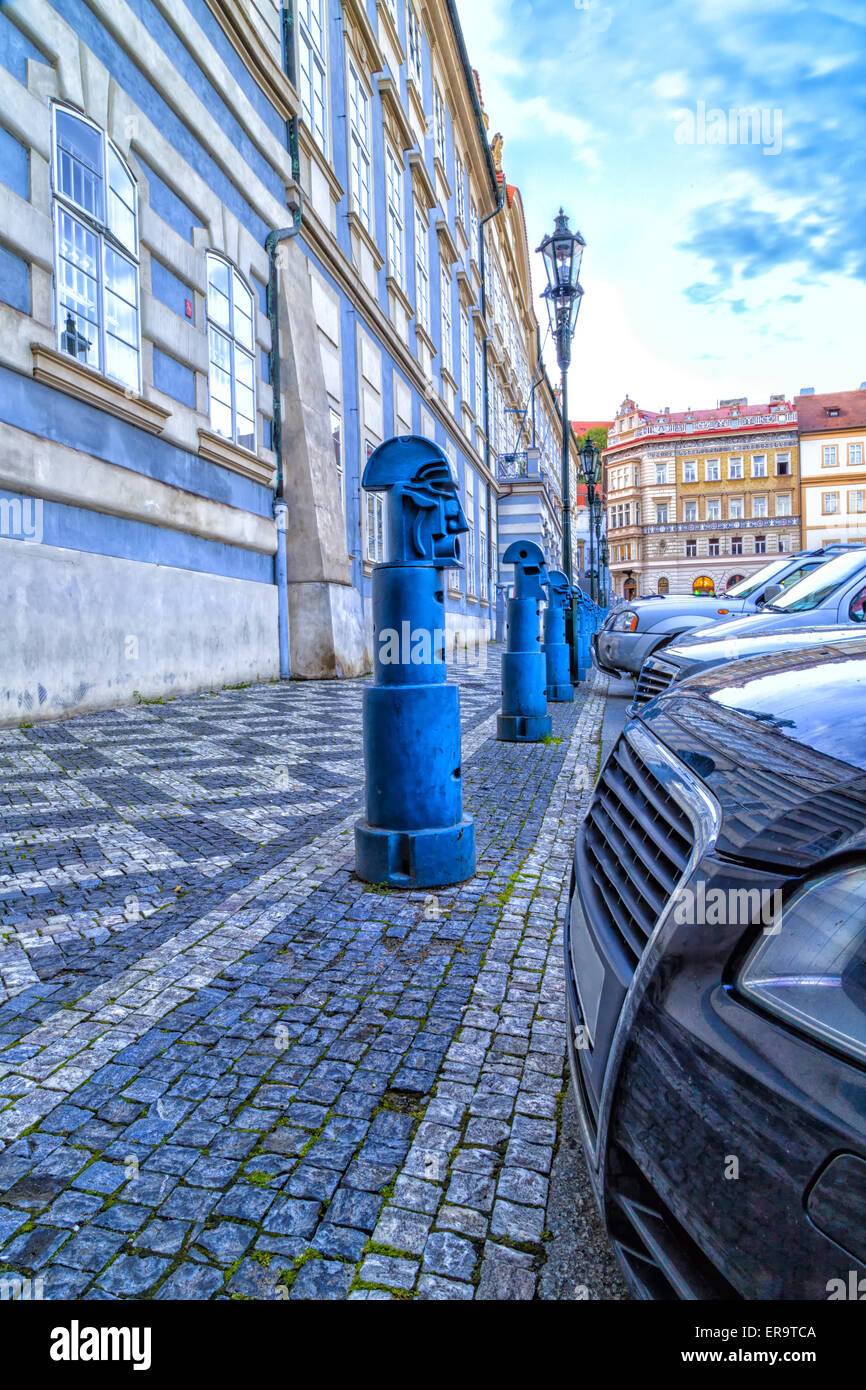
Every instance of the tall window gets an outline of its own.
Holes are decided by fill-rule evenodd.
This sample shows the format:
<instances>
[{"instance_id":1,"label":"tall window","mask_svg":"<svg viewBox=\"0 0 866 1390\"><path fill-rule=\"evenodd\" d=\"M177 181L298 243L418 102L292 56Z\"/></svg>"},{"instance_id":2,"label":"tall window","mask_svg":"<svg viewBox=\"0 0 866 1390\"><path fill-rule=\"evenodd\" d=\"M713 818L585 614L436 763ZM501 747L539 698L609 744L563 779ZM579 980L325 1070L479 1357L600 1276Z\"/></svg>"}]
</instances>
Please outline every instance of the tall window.
<instances>
[{"instance_id":1,"label":"tall window","mask_svg":"<svg viewBox=\"0 0 866 1390\"><path fill-rule=\"evenodd\" d=\"M326 115L327 69L324 11L324 0L300 0L298 8L298 39L301 97L303 114L316 142L321 150L327 154L327 119Z\"/></svg>"},{"instance_id":2,"label":"tall window","mask_svg":"<svg viewBox=\"0 0 866 1390\"><path fill-rule=\"evenodd\" d=\"M423 68L422 35L421 26L414 9L410 3L407 7L407 26L408 48L409 76L413 79L421 93L423 89Z\"/></svg>"},{"instance_id":3,"label":"tall window","mask_svg":"<svg viewBox=\"0 0 866 1390\"><path fill-rule=\"evenodd\" d=\"M698 502L685 502L684 505L683 519L686 523L698 521Z\"/></svg>"},{"instance_id":4,"label":"tall window","mask_svg":"<svg viewBox=\"0 0 866 1390\"><path fill-rule=\"evenodd\" d=\"M835 467L837 464L837 445L825 445L822 450L822 467Z\"/></svg>"},{"instance_id":5,"label":"tall window","mask_svg":"<svg viewBox=\"0 0 866 1390\"><path fill-rule=\"evenodd\" d=\"M693 558L697 556L697 541L693 538L688 538L685 543L685 550L686 558Z\"/></svg>"},{"instance_id":6,"label":"tall window","mask_svg":"<svg viewBox=\"0 0 866 1390\"><path fill-rule=\"evenodd\" d=\"M344 468L342 446L342 423L341 416L338 410L331 406L329 411L331 432L335 461L335 468L343 504L345 509L345 491Z\"/></svg>"},{"instance_id":7,"label":"tall window","mask_svg":"<svg viewBox=\"0 0 866 1390\"><path fill-rule=\"evenodd\" d=\"M667 484L667 464L663 463L657 464L655 466L655 480L656 484Z\"/></svg>"},{"instance_id":8,"label":"tall window","mask_svg":"<svg viewBox=\"0 0 866 1390\"><path fill-rule=\"evenodd\" d=\"M768 514L768 504L767 497L762 495L753 497L752 502L752 514L753 518L766 518Z\"/></svg>"},{"instance_id":9,"label":"tall window","mask_svg":"<svg viewBox=\"0 0 866 1390\"><path fill-rule=\"evenodd\" d=\"M866 509L866 491L859 489L853 489L848 492L848 511L851 513L863 513Z\"/></svg>"},{"instance_id":10,"label":"tall window","mask_svg":"<svg viewBox=\"0 0 866 1390\"><path fill-rule=\"evenodd\" d=\"M707 482L720 480L720 459L707 459L705 466L705 478Z\"/></svg>"},{"instance_id":11,"label":"tall window","mask_svg":"<svg viewBox=\"0 0 866 1390\"><path fill-rule=\"evenodd\" d=\"M767 477L767 459L765 454L754 455L752 459L752 477Z\"/></svg>"},{"instance_id":12,"label":"tall window","mask_svg":"<svg viewBox=\"0 0 866 1390\"><path fill-rule=\"evenodd\" d=\"M730 457L728 464L728 476L730 480L737 480L742 479L744 475L743 470L743 461L742 457Z\"/></svg>"},{"instance_id":13,"label":"tall window","mask_svg":"<svg viewBox=\"0 0 866 1390\"><path fill-rule=\"evenodd\" d=\"M388 271L402 288L405 284L404 263L404 203L403 170L399 160L387 142L385 147L387 209Z\"/></svg>"},{"instance_id":14,"label":"tall window","mask_svg":"<svg viewBox=\"0 0 866 1390\"><path fill-rule=\"evenodd\" d=\"M791 498L790 494L782 494L775 497L775 516L791 516Z\"/></svg>"},{"instance_id":15,"label":"tall window","mask_svg":"<svg viewBox=\"0 0 866 1390\"><path fill-rule=\"evenodd\" d=\"M461 390L463 402L468 407L471 403L470 380L470 323L468 313L465 309L461 311L460 332L461 366Z\"/></svg>"},{"instance_id":16,"label":"tall window","mask_svg":"<svg viewBox=\"0 0 866 1390\"><path fill-rule=\"evenodd\" d=\"M352 187L352 203L354 210L366 228L372 231L371 170L372 165L370 131L370 98L366 88L354 65L351 61L349 65L350 106L350 160Z\"/></svg>"},{"instance_id":17,"label":"tall window","mask_svg":"<svg viewBox=\"0 0 866 1390\"><path fill-rule=\"evenodd\" d=\"M721 518L721 503L720 499L709 499L706 504L706 517L707 521L719 521Z\"/></svg>"},{"instance_id":18,"label":"tall window","mask_svg":"<svg viewBox=\"0 0 866 1390\"><path fill-rule=\"evenodd\" d=\"M742 537L732 537L731 542L731 552L732 556L741 556L743 553L743 541Z\"/></svg>"},{"instance_id":19,"label":"tall window","mask_svg":"<svg viewBox=\"0 0 866 1390\"><path fill-rule=\"evenodd\" d=\"M470 247L469 249L471 258L478 261L480 254L480 221L478 211L474 201L470 201Z\"/></svg>"},{"instance_id":20,"label":"tall window","mask_svg":"<svg viewBox=\"0 0 866 1390\"><path fill-rule=\"evenodd\" d=\"M475 342L474 383L474 406L476 414L480 418L482 404L483 390L483 351L480 339L476 337Z\"/></svg>"},{"instance_id":21,"label":"tall window","mask_svg":"<svg viewBox=\"0 0 866 1390\"><path fill-rule=\"evenodd\" d=\"M692 483L698 481L697 460L690 460L683 463L683 483Z\"/></svg>"},{"instance_id":22,"label":"tall window","mask_svg":"<svg viewBox=\"0 0 866 1390\"><path fill-rule=\"evenodd\" d=\"M861 466L863 462L863 446L862 442L848 444L848 464L851 465Z\"/></svg>"},{"instance_id":23,"label":"tall window","mask_svg":"<svg viewBox=\"0 0 866 1390\"><path fill-rule=\"evenodd\" d=\"M136 184L122 159L103 131L63 108L55 106L54 188L56 203L56 282L59 349L136 391L140 390L139 294Z\"/></svg>"},{"instance_id":24,"label":"tall window","mask_svg":"<svg viewBox=\"0 0 866 1390\"><path fill-rule=\"evenodd\" d=\"M485 600L488 598L488 531L487 508L487 487L482 483L479 496L479 545L480 567L480 597Z\"/></svg>"},{"instance_id":25,"label":"tall window","mask_svg":"<svg viewBox=\"0 0 866 1390\"><path fill-rule=\"evenodd\" d=\"M466 572L467 576L467 593L473 595L477 594L476 568L477 570L476 558L474 487L475 479L471 469L467 464L465 476L465 507L468 524Z\"/></svg>"},{"instance_id":26,"label":"tall window","mask_svg":"<svg viewBox=\"0 0 866 1390\"><path fill-rule=\"evenodd\" d=\"M441 315L441 364L453 375L453 337L452 322L451 281L449 269L443 262L440 267Z\"/></svg>"},{"instance_id":27,"label":"tall window","mask_svg":"<svg viewBox=\"0 0 866 1390\"><path fill-rule=\"evenodd\" d=\"M730 499L728 507L728 513L729 519L742 519L744 515L744 503L742 498L737 499Z\"/></svg>"},{"instance_id":28,"label":"tall window","mask_svg":"<svg viewBox=\"0 0 866 1390\"><path fill-rule=\"evenodd\" d=\"M416 300L415 309L418 323L429 333L430 329L430 287L427 215L416 208L415 215L415 236Z\"/></svg>"},{"instance_id":29,"label":"tall window","mask_svg":"<svg viewBox=\"0 0 866 1390\"><path fill-rule=\"evenodd\" d=\"M708 555L711 557L719 557L721 552L720 547L720 542L719 538L710 538L708 541Z\"/></svg>"},{"instance_id":30,"label":"tall window","mask_svg":"<svg viewBox=\"0 0 866 1390\"><path fill-rule=\"evenodd\" d=\"M446 130L445 107L438 85L434 85L433 101L434 119L434 140L436 156L440 159L443 168L447 168L447 145Z\"/></svg>"},{"instance_id":31,"label":"tall window","mask_svg":"<svg viewBox=\"0 0 866 1390\"><path fill-rule=\"evenodd\" d=\"M255 450L255 369L252 295L238 274L228 262L213 253L207 253L207 304L209 355L210 422L214 432L250 450Z\"/></svg>"},{"instance_id":32,"label":"tall window","mask_svg":"<svg viewBox=\"0 0 866 1390\"><path fill-rule=\"evenodd\" d=\"M762 535L755 536L755 554L766 554L766 536Z\"/></svg>"},{"instance_id":33,"label":"tall window","mask_svg":"<svg viewBox=\"0 0 866 1390\"><path fill-rule=\"evenodd\" d=\"M461 221L465 227L466 221L465 168L459 155L455 154L455 201L456 215Z\"/></svg>"},{"instance_id":34,"label":"tall window","mask_svg":"<svg viewBox=\"0 0 866 1390\"><path fill-rule=\"evenodd\" d=\"M668 502L660 502L655 504L655 512L656 524L664 524L668 523Z\"/></svg>"},{"instance_id":35,"label":"tall window","mask_svg":"<svg viewBox=\"0 0 866 1390\"><path fill-rule=\"evenodd\" d=\"M385 558L384 536L385 528L385 500L383 494L374 492L366 492L366 544L365 549L366 559L374 565L383 562Z\"/></svg>"}]
</instances>

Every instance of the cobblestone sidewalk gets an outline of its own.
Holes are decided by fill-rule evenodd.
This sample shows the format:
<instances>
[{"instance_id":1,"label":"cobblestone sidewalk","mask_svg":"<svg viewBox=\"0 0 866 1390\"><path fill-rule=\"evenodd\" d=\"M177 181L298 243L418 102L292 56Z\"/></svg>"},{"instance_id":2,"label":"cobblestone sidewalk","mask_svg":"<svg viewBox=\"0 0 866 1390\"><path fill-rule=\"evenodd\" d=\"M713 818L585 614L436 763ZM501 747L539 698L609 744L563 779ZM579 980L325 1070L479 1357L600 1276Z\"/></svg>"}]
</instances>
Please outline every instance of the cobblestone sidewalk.
<instances>
[{"instance_id":1,"label":"cobblestone sidewalk","mask_svg":"<svg viewBox=\"0 0 866 1390\"><path fill-rule=\"evenodd\" d=\"M432 894L380 891L354 879L352 826L362 807L361 682L274 685L188 698L0 734L0 1276L41 1278L45 1298L532 1298L544 1258L546 1200L563 1088L564 1014L560 939L574 834L596 772L604 689L583 687L574 706L553 707L554 742L526 747L495 742L500 650L492 647L487 672L460 669L465 804L477 822L478 876L466 885Z\"/></svg>"}]
</instances>

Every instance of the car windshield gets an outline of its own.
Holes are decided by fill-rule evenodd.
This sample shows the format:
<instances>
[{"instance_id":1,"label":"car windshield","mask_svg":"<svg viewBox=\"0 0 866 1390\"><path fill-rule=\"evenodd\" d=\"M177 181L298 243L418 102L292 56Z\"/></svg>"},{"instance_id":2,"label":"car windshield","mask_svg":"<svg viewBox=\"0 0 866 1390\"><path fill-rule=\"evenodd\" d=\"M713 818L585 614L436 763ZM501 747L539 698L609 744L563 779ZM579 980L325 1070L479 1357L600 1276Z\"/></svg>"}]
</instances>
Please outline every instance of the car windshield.
<instances>
[{"instance_id":1,"label":"car windshield","mask_svg":"<svg viewBox=\"0 0 866 1390\"><path fill-rule=\"evenodd\" d=\"M769 606L773 611L788 612L808 611L816 608L847 580L861 570L866 570L866 548L859 549L839 555L799 582Z\"/></svg>"},{"instance_id":2,"label":"car windshield","mask_svg":"<svg viewBox=\"0 0 866 1390\"><path fill-rule=\"evenodd\" d=\"M744 579L725 591L724 597L737 598L747 598L754 592L790 563L789 557L771 562L754 574Z\"/></svg>"}]
</instances>

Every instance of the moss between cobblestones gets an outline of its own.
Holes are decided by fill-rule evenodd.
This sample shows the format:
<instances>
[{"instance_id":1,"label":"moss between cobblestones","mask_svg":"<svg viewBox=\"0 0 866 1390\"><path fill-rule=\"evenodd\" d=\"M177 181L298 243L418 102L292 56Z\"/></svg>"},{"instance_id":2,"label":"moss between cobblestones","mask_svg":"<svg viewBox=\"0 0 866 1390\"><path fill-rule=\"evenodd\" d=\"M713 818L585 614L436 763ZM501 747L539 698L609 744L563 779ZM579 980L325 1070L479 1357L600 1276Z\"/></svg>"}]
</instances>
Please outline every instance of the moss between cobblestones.
<instances>
[{"instance_id":1,"label":"moss between cobblestones","mask_svg":"<svg viewBox=\"0 0 866 1390\"><path fill-rule=\"evenodd\" d=\"M303 1266L313 1260L320 1260L324 1258L321 1252L308 1247L290 1268L284 1269L278 1277L277 1284L282 1285L290 1289L294 1283Z\"/></svg>"}]
</instances>

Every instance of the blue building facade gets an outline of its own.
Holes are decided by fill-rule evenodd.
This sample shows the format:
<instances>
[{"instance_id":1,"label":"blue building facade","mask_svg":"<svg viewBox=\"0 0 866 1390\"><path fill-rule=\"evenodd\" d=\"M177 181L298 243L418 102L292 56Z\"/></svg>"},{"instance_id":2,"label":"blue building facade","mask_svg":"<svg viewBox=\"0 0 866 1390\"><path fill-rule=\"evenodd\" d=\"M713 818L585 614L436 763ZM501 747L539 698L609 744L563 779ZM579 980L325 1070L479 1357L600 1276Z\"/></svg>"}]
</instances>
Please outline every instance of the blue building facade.
<instances>
[{"instance_id":1,"label":"blue building facade","mask_svg":"<svg viewBox=\"0 0 866 1390\"><path fill-rule=\"evenodd\" d=\"M21 0L0 5L0 589L6 612L0 722L23 721L251 680L352 675L370 669L370 570L384 555L385 499L359 486L365 460L382 439L410 431L437 440L451 460L471 525L461 570L447 592L448 627L466 638L490 630L499 500L513 491L502 471L529 406L537 345L522 208L506 185L452 3L416 7L411 0L104 0ZM540 487L537 522L556 561L556 498Z\"/></svg>"}]
</instances>

